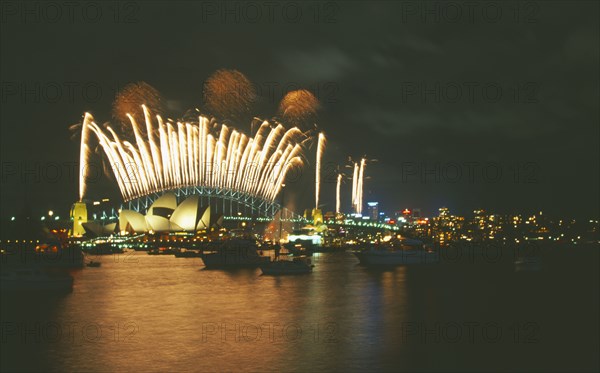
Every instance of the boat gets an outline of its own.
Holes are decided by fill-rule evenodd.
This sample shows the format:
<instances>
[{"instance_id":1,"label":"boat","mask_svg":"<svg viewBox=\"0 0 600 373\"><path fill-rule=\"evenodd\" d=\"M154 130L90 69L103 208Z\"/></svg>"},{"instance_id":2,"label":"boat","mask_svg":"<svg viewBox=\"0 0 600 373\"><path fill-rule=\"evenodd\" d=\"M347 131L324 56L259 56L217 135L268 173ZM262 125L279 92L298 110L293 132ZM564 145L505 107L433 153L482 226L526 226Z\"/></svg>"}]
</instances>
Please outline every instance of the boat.
<instances>
[{"instance_id":1,"label":"boat","mask_svg":"<svg viewBox=\"0 0 600 373\"><path fill-rule=\"evenodd\" d=\"M180 258L190 258L201 257L201 253L199 251L193 250L179 250L181 251L177 251L174 253L175 257Z\"/></svg>"},{"instance_id":2,"label":"boat","mask_svg":"<svg viewBox=\"0 0 600 373\"><path fill-rule=\"evenodd\" d=\"M312 272L313 268L309 258L305 257L295 257L291 260L283 259L276 260L260 265L260 269L264 275L284 275L307 274Z\"/></svg>"},{"instance_id":3,"label":"boat","mask_svg":"<svg viewBox=\"0 0 600 373\"><path fill-rule=\"evenodd\" d=\"M322 246L314 247L312 251L314 252L312 253L340 253L353 248L352 246L348 245L330 245L326 246Z\"/></svg>"},{"instance_id":4,"label":"boat","mask_svg":"<svg viewBox=\"0 0 600 373\"><path fill-rule=\"evenodd\" d=\"M110 242L101 242L103 243L98 243L90 249L86 249L87 254L92 255L105 255L120 254L125 253L123 249Z\"/></svg>"},{"instance_id":5,"label":"boat","mask_svg":"<svg viewBox=\"0 0 600 373\"><path fill-rule=\"evenodd\" d=\"M298 240L293 242L289 242L284 245L291 255L298 256L312 256L314 251L315 246L313 245L311 241L305 240Z\"/></svg>"},{"instance_id":6,"label":"boat","mask_svg":"<svg viewBox=\"0 0 600 373\"><path fill-rule=\"evenodd\" d=\"M354 254L359 260L361 264L380 266L390 265L427 264L435 263L439 262L439 253L432 251L428 251L424 249L394 249L385 247L360 251L355 251Z\"/></svg>"},{"instance_id":7,"label":"boat","mask_svg":"<svg viewBox=\"0 0 600 373\"><path fill-rule=\"evenodd\" d=\"M174 248L170 248L160 247L162 248L157 248L149 250L147 253L149 255L172 255L176 254L181 251L179 250L181 249Z\"/></svg>"},{"instance_id":8,"label":"boat","mask_svg":"<svg viewBox=\"0 0 600 373\"><path fill-rule=\"evenodd\" d=\"M404 239L395 239L385 242L379 244L371 245L366 249L353 251L354 255L358 258L361 264L377 266L388 266L418 264L425 264L438 263L440 258L439 252L433 250L425 246L421 241L417 240L402 238Z\"/></svg>"},{"instance_id":9,"label":"boat","mask_svg":"<svg viewBox=\"0 0 600 373\"><path fill-rule=\"evenodd\" d=\"M72 291L73 283L73 277L63 272L58 272L46 271L39 268L19 268L15 269L3 269L0 273L0 286L3 291Z\"/></svg>"},{"instance_id":10,"label":"boat","mask_svg":"<svg viewBox=\"0 0 600 373\"><path fill-rule=\"evenodd\" d=\"M88 268L89 267L99 267L101 266L101 262L93 261L93 260L91 261L86 264Z\"/></svg>"},{"instance_id":11,"label":"boat","mask_svg":"<svg viewBox=\"0 0 600 373\"><path fill-rule=\"evenodd\" d=\"M318 232L316 227L309 225L295 230L288 236L289 242L283 246L288 249L291 254L295 256L312 256L314 252L322 252L327 250L323 248L323 234Z\"/></svg>"},{"instance_id":12,"label":"boat","mask_svg":"<svg viewBox=\"0 0 600 373\"><path fill-rule=\"evenodd\" d=\"M538 256L522 256L517 258L514 262L515 270L517 272L536 272L542 270L542 259Z\"/></svg>"},{"instance_id":13,"label":"boat","mask_svg":"<svg viewBox=\"0 0 600 373\"><path fill-rule=\"evenodd\" d=\"M231 239L218 243L214 243L209 250L203 250L200 254L206 268L255 268L270 261L270 257L258 255L258 245L255 240L247 239Z\"/></svg>"}]
</instances>

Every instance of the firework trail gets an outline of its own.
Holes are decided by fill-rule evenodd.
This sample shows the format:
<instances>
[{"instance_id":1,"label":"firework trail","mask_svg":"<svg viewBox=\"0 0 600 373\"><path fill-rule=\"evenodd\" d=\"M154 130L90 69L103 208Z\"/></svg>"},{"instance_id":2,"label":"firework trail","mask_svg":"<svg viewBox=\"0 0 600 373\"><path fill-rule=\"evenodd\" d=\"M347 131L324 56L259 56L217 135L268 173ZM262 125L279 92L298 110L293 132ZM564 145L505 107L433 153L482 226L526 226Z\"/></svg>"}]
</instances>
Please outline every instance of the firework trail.
<instances>
[{"instance_id":1,"label":"firework trail","mask_svg":"<svg viewBox=\"0 0 600 373\"><path fill-rule=\"evenodd\" d=\"M91 120L92 121L94 120L90 114L86 113L83 120L81 141L80 148L80 155L79 188L79 201L82 202L83 198L86 191L85 174L85 169L88 162L89 154L90 150L88 144L88 135L89 131L87 129Z\"/></svg>"},{"instance_id":2,"label":"firework trail","mask_svg":"<svg viewBox=\"0 0 600 373\"><path fill-rule=\"evenodd\" d=\"M352 203L355 214L362 214L363 198L364 171L366 163L366 159L362 157L360 163L354 162L354 166L352 192Z\"/></svg>"},{"instance_id":3,"label":"firework trail","mask_svg":"<svg viewBox=\"0 0 600 373\"><path fill-rule=\"evenodd\" d=\"M354 210L355 214L357 211L357 204L358 204L357 200L358 180L359 168L358 163L354 162L354 168L352 182L352 206Z\"/></svg>"},{"instance_id":4,"label":"firework trail","mask_svg":"<svg viewBox=\"0 0 600 373\"><path fill-rule=\"evenodd\" d=\"M365 158L362 158L360 163L360 167L357 186L357 202L356 213L358 214L362 214L363 199L364 171L366 160Z\"/></svg>"},{"instance_id":5,"label":"firework trail","mask_svg":"<svg viewBox=\"0 0 600 373\"><path fill-rule=\"evenodd\" d=\"M320 191L320 185L321 163L322 157L325 146L326 140L325 134L321 132L318 137L318 141L316 159L316 166L315 199L315 209L318 209L319 205Z\"/></svg>"},{"instance_id":6,"label":"firework trail","mask_svg":"<svg viewBox=\"0 0 600 373\"><path fill-rule=\"evenodd\" d=\"M287 172L292 168L302 166L302 132L296 127L286 130L280 125L273 127L266 121L261 124L255 136L251 138L222 124L215 133L208 118L200 116L197 123L165 122L159 114L153 119L147 107L143 106L146 133L144 137L134 116L129 117L135 139L134 143L121 139L109 125L105 130L95 123L91 114L85 113L82 129L80 162L85 166L89 151L88 143L90 131L95 134L110 163L122 195L125 201L165 190L189 186L201 186L231 189L273 201L279 192ZM85 176L82 169L80 173L80 200L86 194Z\"/></svg>"},{"instance_id":7,"label":"firework trail","mask_svg":"<svg viewBox=\"0 0 600 373\"><path fill-rule=\"evenodd\" d=\"M338 215L341 211L341 202L340 195L342 178L342 174L338 174L337 178L336 193L336 212Z\"/></svg>"}]
</instances>

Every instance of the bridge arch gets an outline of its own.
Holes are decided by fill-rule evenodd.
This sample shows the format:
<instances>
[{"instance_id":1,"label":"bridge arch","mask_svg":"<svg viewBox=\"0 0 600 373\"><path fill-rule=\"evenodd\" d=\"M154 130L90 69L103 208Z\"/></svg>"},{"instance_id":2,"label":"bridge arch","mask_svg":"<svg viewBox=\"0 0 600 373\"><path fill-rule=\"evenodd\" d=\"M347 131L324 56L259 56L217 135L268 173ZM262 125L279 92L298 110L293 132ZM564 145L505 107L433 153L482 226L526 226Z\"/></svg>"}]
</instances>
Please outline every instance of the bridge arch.
<instances>
[{"instance_id":1,"label":"bridge arch","mask_svg":"<svg viewBox=\"0 0 600 373\"><path fill-rule=\"evenodd\" d=\"M269 201L260 197L230 189L217 188L200 186L193 187L183 187L175 189L170 189L152 193L123 203L120 209L128 209L143 213L151 206L153 202L161 196L167 193L174 193L180 203L189 196L196 195L200 197L200 204L204 206L211 206L211 211L222 215L226 218L233 218L240 216L258 218L269 220L273 219L281 209L283 220L306 221L302 216L286 208L282 209L281 204L275 201ZM111 215L116 215L114 210Z\"/></svg>"}]
</instances>

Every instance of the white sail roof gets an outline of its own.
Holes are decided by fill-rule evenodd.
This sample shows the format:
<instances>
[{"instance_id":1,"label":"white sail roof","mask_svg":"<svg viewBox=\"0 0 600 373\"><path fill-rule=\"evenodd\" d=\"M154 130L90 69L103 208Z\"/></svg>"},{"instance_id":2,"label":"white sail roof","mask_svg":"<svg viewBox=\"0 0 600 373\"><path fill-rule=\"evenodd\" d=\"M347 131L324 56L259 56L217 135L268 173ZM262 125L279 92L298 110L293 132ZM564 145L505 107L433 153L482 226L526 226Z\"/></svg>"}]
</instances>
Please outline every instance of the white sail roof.
<instances>
[{"instance_id":1,"label":"white sail roof","mask_svg":"<svg viewBox=\"0 0 600 373\"><path fill-rule=\"evenodd\" d=\"M87 233L96 236L101 236L110 235L115 230L116 223L109 224L107 225L103 225L97 222L85 222L81 224Z\"/></svg>"},{"instance_id":2,"label":"white sail roof","mask_svg":"<svg viewBox=\"0 0 600 373\"><path fill-rule=\"evenodd\" d=\"M169 219L161 216L155 215L146 215L145 218L149 229L155 232L167 232L171 231L171 225Z\"/></svg>"},{"instance_id":3,"label":"white sail roof","mask_svg":"<svg viewBox=\"0 0 600 373\"><path fill-rule=\"evenodd\" d=\"M170 210L170 212L174 211L177 207L177 200L175 194L171 193L166 193L153 202L151 206L147 209L146 215L155 215L154 208L158 208Z\"/></svg>"},{"instance_id":4,"label":"white sail roof","mask_svg":"<svg viewBox=\"0 0 600 373\"><path fill-rule=\"evenodd\" d=\"M137 233L147 232L148 228L144 215L132 210L121 210L121 212L119 215L119 225L121 231L126 231L130 232Z\"/></svg>"},{"instance_id":5,"label":"white sail roof","mask_svg":"<svg viewBox=\"0 0 600 373\"><path fill-rule=\"evenodd\" d=\"M185 231L196 231L199 220L203 217L205 208L201 208L199 204L199 196L193 195L184 200L175 210L171 216L170 221L180 227Z\"/></svg>"},{"instance_id":6,"label":"white sail roof","mask_svg":"<svg viewBox=\"0 0 600 373\"><path fill-rule=\"evenodd\" d=\"M202 208L203 212L198 220L196 227L196 230L208 229L210 226L210 206L209 206L205 208Z\"/></svg>"},{"instance_id":7,"label":"white sail roof","mask_svg":"<svg viewBox=\"0 0 600 373\"><path fill-rule=\"evenodd\" d=\"M212 216L210 206L204 207L200 206L200 201L199 196L193 195L186 199L177 206L177 201L176 196L172 193L167 193L156 200L147 211L146 216L131 210L122 210L119 216L119 225L121 231L127 231L133 233L142 233L150 231L157 232L193 232L210 228L211 224L222 222L222 217ZM93 227L94 230L99 231L101 227Z\"/></svg>"}]
</instances>

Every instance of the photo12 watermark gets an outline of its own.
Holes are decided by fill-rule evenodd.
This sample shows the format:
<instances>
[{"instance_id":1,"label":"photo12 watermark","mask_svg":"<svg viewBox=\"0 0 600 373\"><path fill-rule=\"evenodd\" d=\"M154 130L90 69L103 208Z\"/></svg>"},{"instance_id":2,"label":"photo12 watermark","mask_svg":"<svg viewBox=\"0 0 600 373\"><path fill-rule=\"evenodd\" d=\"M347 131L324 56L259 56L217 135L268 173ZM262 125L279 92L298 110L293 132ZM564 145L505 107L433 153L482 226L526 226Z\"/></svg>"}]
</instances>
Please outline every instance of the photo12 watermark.
<instances>
[{"instance_id":1,"label":"photo12 watermark","mask_svg":"<svg viewBox=\"0 0 600 373\"><path fill-rule=\"evenodd\" d=\"M539 94L541 83L534 81L529 81L519 82L509 85L503 83L492 81L401 81L399 85L400 98L399 102L402 104L437 104L441 103L452 104L462 103L465 104L494 104L501 103L524 104L535 104L539 103Z\"/></svg>"},{"instance_id":2,"label":"photo12 watermark","mask_svg":"<svg viewBox=\"0 0 600 373\"><path fill-rule=\"evenodd\" d=\"M338 2L330 1L240 1L224 0L226 1L198 1L199 11L198 20L204 24L287 24L338 24L343 9Z\"/></svg>"},{"instance_id":3,"label":"photo12 watermark","mask_svg":"<svg viewBox=\"0 0 600 373\"><path fill-rule=\"evenodd\" d=\"M141 10L141 3L136 1L33 1L2 0L0 4L0 23L7 25L60 24L131 24L138 23Z\"/></svg>"},{"instance_id":4,"label":"photo12 watermark","mask_svg":"<svg viewBox=\"0 0 600 373\"><path fill-rule=\"evenodd\" d=\"M400 1L396 4L399 8L398 19L402 24L460 24L475 25L516 24L536 24L539 20L541 13L541 6L539 2L535 1L455 1L426 0L422 1Z\"/></svg>"},{"instance_id":5,"label":"photo12 watermark","mask_svg":"<svg viewBox=\"0 0 600 373\"><path fill-rule=\"evenodd\" d=\"M20 80L4 80L0 82L0 103L5 104L58 104L62 103L75 104L92 104L100 102L107 98L112 99L129 83L116 81L101 82L92 80L80 81Z\"/></svg>"},{"instance_id":6,"label":"photo12 watermark","mask_svg":"<svg viewBox=\"0 0 600 373\"><path fill-rule=\"evenodd\" d=\"M242 343L257 342L261 341L271 343L296 343L302 341L306 341L314 343L337 343L339 339L338 330L338 324L334 322L329 322L309 324L295 323L265 322L202 322L202 343L216 343L237 342Z\"/></svg>"},{"instance_id":7,"label":"photo12 watermark","mask_svg":"<svg viewBox=\"0 0 600 373\"><path fill-rule=\"evenodd\" d=\"M418 322L403 322L401 327L402 343L439 344L496 344L503 343L526 344L535 344L540 343L541 329L539 323L531 321L504 322L496 321L464 321L458 322L452 321Z\"/></svg>"},{"instance_id":8,"label":"photo12 watermark","mask_svg":"<svg viewBox=\"0 0 600 373\"><path fill-rule=\"evenodd\" d=\"M459 161L434 161L430 162L422 161L404 161L400 163L400 178L402 183L437 184L497 184L502 183L525 184L539 184L542 180L542 168L540 164L532 161L518 162L507 164L499 162Z\"/></svg>"},{"instance_id":9,"label":"photo12 watermark","mask_svg":"<svg viewBox=\"0 0 600 373\"><path fill-rule=\"evenodd\" d=\"M120 321L111 323L95 322L79 323L81 322L69 322L65 323L52 321L2 321L0 324L0 339L2 344L25 344L29 345L36 344L51 344L66 343L80 345L86 343L108 343L112 342L117 343L134 342L139 332L139 327L137 323L132 321Z\"/></svg>"}]
</instances>

